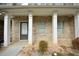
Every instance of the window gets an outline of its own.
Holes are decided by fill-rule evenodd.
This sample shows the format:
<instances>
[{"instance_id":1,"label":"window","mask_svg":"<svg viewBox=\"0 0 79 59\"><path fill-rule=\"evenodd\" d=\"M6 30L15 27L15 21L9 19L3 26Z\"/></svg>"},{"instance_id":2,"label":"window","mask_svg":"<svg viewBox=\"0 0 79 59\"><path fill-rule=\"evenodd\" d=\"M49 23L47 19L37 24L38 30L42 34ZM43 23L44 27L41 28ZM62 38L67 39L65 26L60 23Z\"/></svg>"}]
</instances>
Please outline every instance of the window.
<instances>
[{"instance_id":1,"label":"window","mask_svg":"<svg viewBox=\"0 0 79 59\"><path fill-rule=\"evenodd\" d=\"M46 32L45 31L45 22L43 17L42 16L40 20L39 18L39 25L38 29L39 27L39 32L42 33Z\"/></svg>"},{"instance_id":2,"label":"window","mask_svg":"<svg viewBox=\"0 0 79 59\"><path fill-rule=\"evenodd\" d=\"M62 37L64 32L64 22L62 21L58 21L57 29L58 37Z\"/></svg>"}]
</instances>

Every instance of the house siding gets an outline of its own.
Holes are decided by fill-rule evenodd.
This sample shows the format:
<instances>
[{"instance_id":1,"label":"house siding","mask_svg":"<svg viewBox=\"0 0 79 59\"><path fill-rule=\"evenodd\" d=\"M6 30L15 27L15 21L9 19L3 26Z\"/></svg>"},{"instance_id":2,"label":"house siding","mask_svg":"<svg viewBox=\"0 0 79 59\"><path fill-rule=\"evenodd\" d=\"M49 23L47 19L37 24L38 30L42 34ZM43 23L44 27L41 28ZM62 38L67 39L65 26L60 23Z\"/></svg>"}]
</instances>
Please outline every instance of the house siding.
<instances>
[{"instance_id":1,"label":"house siding","mask_svg":"<svg viewBox=\"0 0 79 59\"><path fill-rule=\"evenodd\" d=\"M40 40L45 40L49 42L53 41L52 40L52 17L51 16L34 16L33 21L33 40L37 45ZM43 18L45 22L45 33L40 33L39 30L39 26L40 18L43 17Z\"/></svg>"},{"instance_id":2,"label":"house siding","mask_svg":"<svg viewBox=\"0 0 79 59\"><path fill-rule=\"evenodd\" d=\"M20 22L27 22L28 20L27 16L15 16L12 20L12 41L13 43L20 40Z\"/></svg>"},{"instance_id":3,"label":"house siding","mask_svg":"<svg viewBox=\"0 0 79 59\"><path fill-rule=\"evenodd\" d=\"M72 46L72 40L75 38L74 35L75 37L74 33L75 29L74 31L74 16L68 17L70 16L60 16L57 18L61 21L64 21L64 31L63 35L62 33L63 37L58 37L58 43L61 45Z\"/></svg>"},{"instance_id":4,"label":"house siding","mask_svg":"<svg viewBox=\"0 0 79 59\"><path fill-rule=\"evenodd\" d=\"M51 38L53 37L52 34L53 33L52 30L52 16L33 16L33 30L32 28L33 32L32 35L33 33L32 39L33 43L34 43L38 44L40 40L45 40L49 42L51 44L53 39ZM63 45L72 46L72 41L74 38L74 16L58 16L58 20L63 21L64 21L64 34L63 32L62 37L59 37L58 35L58 43L59 45ZM20 24L19 26L20 22L28 22L28 17L26 16L16 16L16 18L15 16L13 20L12 18L12 41L15 42L20 40ZM45 33L40 33L39 30L39 22L41 17L43 17L45 21Z\"/></svg>"}]
</instances>

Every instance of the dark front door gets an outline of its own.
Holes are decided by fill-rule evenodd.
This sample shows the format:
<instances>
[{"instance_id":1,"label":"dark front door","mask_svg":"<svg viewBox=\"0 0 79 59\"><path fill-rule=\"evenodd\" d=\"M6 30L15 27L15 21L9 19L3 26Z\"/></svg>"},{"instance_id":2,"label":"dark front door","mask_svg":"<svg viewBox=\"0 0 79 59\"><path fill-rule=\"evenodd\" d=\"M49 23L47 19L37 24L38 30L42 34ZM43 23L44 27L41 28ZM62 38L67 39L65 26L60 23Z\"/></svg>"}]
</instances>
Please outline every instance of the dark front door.
<instances>
[{"instance_id":1,"label":"dark front door","mask_svg":"<svg viewBox=\"0 0 79 59\"><path fill-rule=\"evenodd\" d=\"M28 23L26 22L21 22L20 25L20 39L23 40L27 40L28 38Z\"/></svg>"}]
</instances>

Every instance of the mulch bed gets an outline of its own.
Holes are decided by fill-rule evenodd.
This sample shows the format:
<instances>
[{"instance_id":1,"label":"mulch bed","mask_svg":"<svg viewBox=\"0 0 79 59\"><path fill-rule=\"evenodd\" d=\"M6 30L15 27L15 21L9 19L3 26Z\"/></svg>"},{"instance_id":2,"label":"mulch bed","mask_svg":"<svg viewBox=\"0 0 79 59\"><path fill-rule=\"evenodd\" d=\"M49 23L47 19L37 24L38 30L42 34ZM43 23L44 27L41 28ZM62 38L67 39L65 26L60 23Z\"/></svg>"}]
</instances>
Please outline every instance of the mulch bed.
<instances>
[{"instance_id":1,"label":"mulch bed","mask_svg":"<svg viewBox=\"0 0 79 59\"><path fill-rule=\"evenodd\" d=\"M43 54L42 54L38 51L38 47L37 47L33 45L28 45L24 47L23 47L21 51L20 49L20 53L19 51L18 56L78 56L79 54L79 50L74 49L70 47L63 46L53 45L49 46L47 51Z\"/></svg>"}]
</instances>

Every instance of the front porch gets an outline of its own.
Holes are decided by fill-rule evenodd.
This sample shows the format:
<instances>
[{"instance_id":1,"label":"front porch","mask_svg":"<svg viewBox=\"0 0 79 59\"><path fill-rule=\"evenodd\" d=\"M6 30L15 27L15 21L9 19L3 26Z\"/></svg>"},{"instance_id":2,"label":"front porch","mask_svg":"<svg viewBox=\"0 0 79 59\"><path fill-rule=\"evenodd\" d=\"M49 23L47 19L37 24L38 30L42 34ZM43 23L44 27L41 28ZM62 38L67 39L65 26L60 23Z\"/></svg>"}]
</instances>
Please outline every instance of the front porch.
<instances>
[{"instance_id":1,"label":"front porch","mask_svg":"<svg viewBox=\"0 0 79 59\"><path fill-rule=\"evenodd\" d=\"M13 43L17 42L15 41L23 40L27 40L29 44L30 43L34 44L34 43L38 44L39 41L44 40L48 41L51 45L52 42L53 44L55 39L55 43L60 44L58 45L63 45L72 46L72 41L75 37L75 31L74 27L75 29L74 25L75 27L74 22L74 16L70 15L66 15L64 16L57 16L57 23L55 23L55 26L53 22L52 16L33 16L32 23L32 24L29 23L28 16L14 16L14 19L13 17L11 21L11 25L10 32L11 30L10 34L11 32L10 36L11 34L10 39L10 41ZM22 39L21 36L22 35L21 32L22 31L21 28L22 30L21 23L25 23L23 22L27 23L28 26L26 26L24 27L28 27L28 28L26 28L26 30L24 30L25 28L23 29L24 31L25 32L26 31L28 32L24 35L26 36L27 34L28 37L27 39L25 36L25 39ZM31 26L32 26L31 28L29 31L29 26L29 25ZM29 35L30 33L32 36L29 37ZM32 34L31 33L30 31L31 30L32 30ZM58 26L57 27L57 28L54 27ZM30 40L28 39L31 38Z\"/></svg>"},{"instance_id":2,"label":"front porch","mask_svg":"<svg viewBox=\"0 0 79 59\"><path fill-rule=\"evenodd\" d=\"M72 39L75 43L74 39L79 37L79 7L76 5L70 5L72 4L66 5L62 5L61 2L59 6L59 4L55 5L48 4L44 5L40 5L34 4L36 5L19 6L3 6L5 7L0 6L1 10L0 8L0 40L3 40L3 44L2 48L6 48L10 47L11 48L11 50L10 54L11 52L12 54L15 49L19 49L21 47L23 47L20 51L23 56L23 54L26 55L39 55L36 53L39 53L39 42L43 40L44 41L46 41L48 45L47 46L47 50L44 52L48 54L46 55L49 55L53 53L54 54L55 52L55 55L59 53L65 54L64 55L72 54L72 52L75 53L74 51L77 51L72 48ZM10 45L11 45L11 44L15 45L12 49ZM5 54L6 50L2 51L5 53L0 53L2 54L0 55ZM25 43L21 42L22 39ZM20 43L17 47L18 42L20 42ZM17 53L15 52L20 50L16 50L14 53ZM63 52L68 53L66 54L62 53ZM7 52L6 55L9 51L9 48ZM44 44L40 46L46 45ZM0 51L2 52L1 49ZM21 46L22 45L24 46ZM13 51L12 50L13 48ZM79 56L79 53L78 54Z\"/></svg>"},{"instance_id":3,"label":"front porch","mask_svg":"<svg viewBox=\"0 0 79 59\"><path fill-rule=\"evenodd\" d=\"M3 20L4 22L4 46L7 46L11 44L11 43L15 43L17 41L23 40L27 40L29 45L30 43L31 45L35 43L35 44L39 44L37 43L41 40L45 40L49 42L50 44L52 43L62 45L72 46L72 44L71 43L74 38L78 37L78 31L79 33L78 26L75 25L78 25L79 18L79 14L78 14L76 9L73 10L72 8L69 8L61 9L65 7L60 8L56 7L57 8L50 8L52 7L46 8L48 7L42 8L42 7L36 8L38 7L34 8L31 8L31 7L27 9L23 8L22 10L21 8L19 9L16 8L10 9L5 10L9 12L3 14L4 18ZM38 9L40 8L40 10Z\"/></svg>"},{"instance_id":4,"label":"front porch","mask_svg":"<svg viewBox=\"0 0 79 59\"><path fill-rule=\"evenodd\" d=\"M53 29L54 29L53 25L52 21L53 23L52 18L52 16L33 16L32 29L32 44L38 44L39 41L44 40L49 42L50 44L53 43L53 39L54 41L53 36ZM57 27L59 27L55 30L57 30L57 37L56 35L57 39L57 44L62 45L72 46L72 41L75 37L74 32L74 16L70 15L69 16L67 15L65 16L57 16L57 25L58 23ZM13 36L12 41L16 42L14 41L25 40L23 39L19 36L21 36L20 32L21 33L20 23L23 23L21 22L25 23L24 22L29 23L30 22L28 20L28 16L15 16L14 20L13 18L12 21L12 34L13 32L12 36L12 38ZM24 29L24 34L26 30L28 32L26 34L28 35L29 30L27 28L25 31ZM24 39L27 40L29 42L29 36L28 39L26 38ZM30 27L29 26L29 24L28 25L28 26L24 26L26 27ZM55 25L56 27L56 24Z\"/></svg>"}]
</instances>

